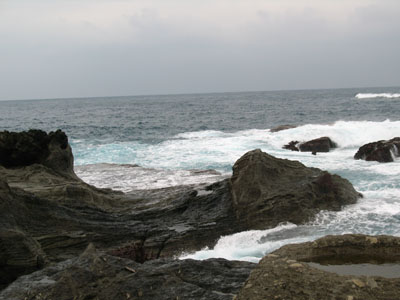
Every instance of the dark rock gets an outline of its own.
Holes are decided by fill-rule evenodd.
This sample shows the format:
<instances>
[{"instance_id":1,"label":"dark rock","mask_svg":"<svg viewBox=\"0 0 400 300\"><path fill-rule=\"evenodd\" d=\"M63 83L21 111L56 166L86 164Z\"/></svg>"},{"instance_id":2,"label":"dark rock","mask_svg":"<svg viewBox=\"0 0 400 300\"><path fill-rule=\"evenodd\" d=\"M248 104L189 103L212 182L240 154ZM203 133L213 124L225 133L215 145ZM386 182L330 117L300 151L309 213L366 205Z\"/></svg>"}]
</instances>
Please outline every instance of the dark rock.
<instances>
[{"instance_id":1,"label":"dark rock","mask_svg":"<svg viewBox=\"0 0 400 300\"><path fill-rule=\"evenodd\" d=\"M328 137L322 137L307 142L301 143L299 145L299 150L302 152L329 152L331 148L332 149L337 147L337 145Z\"/></svg>"},{"instance_id":2,"label":"dark rock","mask_svg":"<svg viewBox=\"0 0 400 300\"><path fill-rule=\"evenodd\" d=\"M298 145L299 143L299 141L292 141L287 144L283 146L283 149L285 149L293 151L299 151Z\"/></svg>"},{"instance_id":3,"label":"dark rock","mask_svg":"<svg viewBox=\"0 0 400 300\"><path fill-rule=\"evenodd\" d=\"M27 276L22 277L0 293L0 299L14 300L25 299L56 299L60 300L79 299L209 299L231 299L240 289L255 265L247 262L229 261L222 259L213 259L202 261L165 259L155 260L140 264L128 259L123 259L99 253L95 250L93 246L89 246L87 250L77 258L56 264Z\"/></svg>"},{"instance_id":4,"label":"dark rock","mask_svg":"<svg viewBox=\"0 0 400 300\"><path fill-rule=\"evenodd\" d=\"M362 159L368 161L389 162L393 162L395 157L399 157L400 147L400 137L396 137L390 140L383 140L366 144L359 148L359 149L353 158L358 159Z\"/></svg>"},{"instance_id":5,"label":"dark rock","mask_svg":"<svg viewBox=\"0 0 400 300\"><path fill-rule=\"evenodd\" d=\"M270 128L270 132L276 132L289 129L295 128L298 126L294 125L286 124L287 125L282 125L275 127L271 129Z\"/></svg>"},{"instance_id":6,"label":"dark rock","mask_svg":"<svg viewBox=\"0 0 400 300\"><path fill-rule=\"evenodd\" d=\"M245 228L264 228L277 226L281 222L287 221L297 224L308 222L319 210L340 210L343 205L355 203L360 196L354 189L350 182L337 175L333 175L315 168L308 168L299 162L276 158L265 153L260 150L255 150L247 153L235 163L231 180L234 210L239 222L243 224Z\"/></svg>"},{"instance_id":7,"label":"dark rock","mask_svg":"<svg viewBox=\"0 0 400 300\"><path fill-rule=\"evenodd\" d=\"M306 142L292 141L286 145L283 146L283 149L289 149L287 150L306 152L312 152L314 155L318 152L329 152L331 148L332 149L337 147L336 143L335 143L328 137L322 137Z\"/></svg>"},{"instance_id":8,"label":"dark rock","mask_svg":"<svg viewBox=\"0 0 400 300\"><path fill-rule=\"evenodd\" d=\"M103 251L141 263L198 250L206 246L213 247L221 236L245 230L276 227L279 223L288 221L298 224L309 220L322 209L339 210L342 205L354 203L359 195L346 180L314 168L307 168L299 162L278 159L256 150L246 154L236 162L231 180L227 179L208 186L184 186L133 192L128 194L96 188L83 182L67 169L57 164L68 156L68 145L63 148L60 141L65 141L60 133L58 138L51 139L47 145L49 154L31 164L17 162L14 153L8 156L14 158L12 167L0 166L0 232L2 239L0 247L0 266L13 276L4 276L3 284L9 284L14 278L50 264L74 258L91 243ZM31 142L29 134L20 141ZM28 145L19 145L17 149L29 149ZM48 161L54 161L53 167L49 167ZM63 160L71 164L73 160ZM17 260L18 264L8 263ZM42 139L46 135L38 134Z\"/></svg>"},{"instance_id":9,"label":"dark rock","mask_svg":"<svg viewBox=\"0 0 400 300\"><path fill-rule=\"evenodd\" d=\"M252 272L244 287L235 299L297 299L301 300L316 299L361 299L365 300L400 299L400 278L392 278L376 277L370 274L364 276L346 275L340 275L336 273L324 271L309 263L314 263L332 265L363 264L400 263L400 238L388 236L344 235L340 236L329 236L307 243L287 245L264 257Z\"/></svg>"},{"instance_id":10,"label":"dark rock","mask_svg":"<svg viewBox=\"0 0 400 300\"><path fill-rule=\"evenodd\" d=\"M60 130L47 134L46 132L39 130L28 130L30 131L20 133L4 131L0 133L0 165L1 165L7 168L28 166L34 164L41 164L52 169L57 172L71 175L73 172L73 157L71 149L68 143L68 139L65 133Z\"/></svg>"}]
</instances>

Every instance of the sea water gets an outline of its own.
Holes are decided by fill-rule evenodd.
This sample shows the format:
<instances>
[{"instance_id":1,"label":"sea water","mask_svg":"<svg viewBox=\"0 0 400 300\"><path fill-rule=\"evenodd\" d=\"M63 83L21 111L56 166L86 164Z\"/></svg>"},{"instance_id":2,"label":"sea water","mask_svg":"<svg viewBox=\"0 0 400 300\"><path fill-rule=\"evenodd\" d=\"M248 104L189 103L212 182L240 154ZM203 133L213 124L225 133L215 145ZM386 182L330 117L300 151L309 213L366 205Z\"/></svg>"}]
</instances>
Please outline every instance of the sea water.
<instances>
[{"instance_id":1,"label":"sea water","mask_svg":"<svg viewBox=\"0 0 400 300\"><path fill-rule=\"evenodd\" d=\"M321 211L313 222L299 226L287 223L265 230L253 230L221 237L214 248L183 254L182 258L206 259L212 257L257 261L264 255L286 244L310 241L328 234L358 233L400 235L400 158L391 163L368 162L352 159L359 147L366 143L400 136L400 88L369 88L322 90L230 93L180 95L118 97L16 101L0 101L0 130L18 131L36 128L48 131L60 128L67 133L74 153L76 173L87 182L96 186L112 188L126 192L188 184L211 183L230 176L234 162L246 152L258 148L277 157L300 161L307 166L320 168L347 178L364 197L356 204L347 206L340 212ZM293 140L304 141L328 135L339 147L330 152L315 155L284 150L281 146ZM283 124L293 124L299 127L272 133L271 128Z\"/></svg>"}]
</instances>

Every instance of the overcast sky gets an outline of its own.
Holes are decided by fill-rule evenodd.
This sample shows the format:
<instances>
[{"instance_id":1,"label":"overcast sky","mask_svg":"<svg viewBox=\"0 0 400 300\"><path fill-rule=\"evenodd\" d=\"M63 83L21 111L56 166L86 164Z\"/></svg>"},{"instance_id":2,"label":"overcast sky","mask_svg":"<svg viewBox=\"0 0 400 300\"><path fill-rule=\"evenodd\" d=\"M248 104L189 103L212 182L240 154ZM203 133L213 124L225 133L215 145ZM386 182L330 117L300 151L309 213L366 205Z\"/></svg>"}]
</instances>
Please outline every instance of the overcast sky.
<instances>
[{"instance_id":1,"label":"overcast sky","mask_svg":"<svg viewBox=\"0 0 400 300\"><path fill-rule=\"evenodd\" d=\"M202 0L144 0L140 1L114 0L0 0L0 100L72 97L210 92L291 89L379 86L400 86L400 0L394 0Z\"/></svg>"}]
</instances>

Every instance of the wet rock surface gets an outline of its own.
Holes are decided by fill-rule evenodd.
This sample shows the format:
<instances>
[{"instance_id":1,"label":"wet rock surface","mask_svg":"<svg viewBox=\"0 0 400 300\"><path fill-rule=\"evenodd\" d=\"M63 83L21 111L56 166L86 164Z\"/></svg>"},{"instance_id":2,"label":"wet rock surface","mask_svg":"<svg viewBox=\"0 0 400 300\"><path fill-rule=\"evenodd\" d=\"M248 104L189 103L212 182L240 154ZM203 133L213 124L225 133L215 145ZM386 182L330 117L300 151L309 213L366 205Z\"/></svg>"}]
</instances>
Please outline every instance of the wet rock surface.
<instances>
[{"instance_id":1,"label":"wet rock surface","mask_svg":"<svg viewBox=\"0 0 400 300\"><path fill-rule=\"evenodd\" d=\"M164 259L155 260L140 264L130 260L104 254L95 250L94 246L90 245L79 257L59 263L27 276L21 277L0 293L0 300L39 299L55 299L59 300L80 299L97 299L101 300L120 299L230 299L237 294L250 273L255 264L246 262L230 261L222 259L212 259L204 261Z\"/></svg>"},{"instance_id":2,"label":"wet rock surface","mask_svg":"<svg viewBox=\"0 0 400 300\"><path fill-rule=\"evenodd\" d=\"M400 137L396 137L390 140L383 140L366 144L359 148L358 152L354 156L355 159L362 159L368 161L389 162L393 162L395 157L399 157L400 149Z\"/></svg>"},{"instance_id":3,"label":"wet rock surface","mask_svg":"<svg viewBox=\"0 0 400 300\"><path fill-rule=\"evenodd\" d=\"M306 167L298 162L277 159L259 150L249 152L236 162L232 178L209 185L182 186L152 190L140 191L125 194L107 189L98 189L80 180L69 166L74 161L69 146L63 147L58 138L52 141L50 133L44 140L51 140L47 145L49 153L34 162L11 167L6 163L0 164L0 251L1 287L5 286L20 276L69 259L76 259L90 243L101 251L135 262L144 263L198 250L206 246L212 247L221 236L245 230L270 228L287 221L298 224L310 220L321 209L339 210L343 205L354 203L359 196L347 180L320 170ZM64 133L57 131L57 136L64 137ZM30 139L21 138L20 140L29 143ZM30 148L25 144L21 149Z\"/></svg>"},{"instance_id":4,"label":"wet rock surface","mask_svg":"<svg viewBox=\"0 0 400 300\"><path fill-rule=\"evenodd\" d=\"M306 262L313 262L329 264L347 264L395 262L400 263L400 238L387 236L344 235L342 236L328 236L311 242L294 245L287 245L264 257L252 272L244 287L240 292L236 299L321 299L351 299L355 300L384 299L400 299L400 278L394 278L390 279L376 276L364 276L342 275L313 268Z\"/></svg>"},{"instance_id":5,"label":"wet rock surface","mask_svg":"<svg viewBox=\"0 0 400 300\"><path fill-rule=\"evenodd\" d=\"M337 147L336 143L332 141L329 137L319 137L321 138L314 139L306 142L292 141L289 143L283 146L283 149L292 150L292 151L311 152L315 154L315 153L322 152L328 152L332 149L336 148Z\"/></svg>"}]
</instances>

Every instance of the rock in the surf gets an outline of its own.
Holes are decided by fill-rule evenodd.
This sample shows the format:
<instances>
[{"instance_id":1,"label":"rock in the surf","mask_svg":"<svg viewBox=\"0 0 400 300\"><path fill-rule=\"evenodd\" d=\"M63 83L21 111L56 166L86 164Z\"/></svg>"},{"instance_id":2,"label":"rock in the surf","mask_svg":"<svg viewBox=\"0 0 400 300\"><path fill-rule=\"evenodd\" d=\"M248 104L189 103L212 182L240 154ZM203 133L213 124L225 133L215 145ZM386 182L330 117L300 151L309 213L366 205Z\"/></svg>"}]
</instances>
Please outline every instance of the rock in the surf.
<instances>
[{"instance_id":1,"label":"rock in the surf","mask_svg":"<svg viewBox=\"0 0 400 300\"><path fill-rule=\"evenodd\" d=\"M277 132L289 129L295 128L298 126L294 125L286 124L285 125L281 125L273 128L269 130L271 131L269 132Z\"/></svg>"},{"instance_id":2,"label":"rock in the surf","mask_svg":"<svg viewBox=\"0 0 400 300\"><path fill-rule=\"evenodd\" d=\"M400 259L400 237L387 236L344 235L338 236L327 236L312 242L297 244L287 245L264 257L253 271L238 295L236 300L249 299L255 300L268 299L295 299L299 300L320 299L360 299L367 300L400 299L400 278L385 278L371 273L375 266L384 263L398 263ZM336 265L355 267L358 264L362 264L366 273L359 275L340 275L333 271ZM319 269L316 264L334 267L329 271ZM370 264L367 269L366 263Z\"/></svg>"},{"instance_id":3,"label":"rock in the surf","mask_svg":"<svg viewBox=\"0 0 400 300\"><path fill-rule=\"evenodd\" d=\"M297 161L276 158L258 149L249 152L244 155L235 163L231 180L231 187L234 210L239 222L243 222L247 228L265 228L275 226L282 222L290 222L298 224L311 220L319 210L340 210L343 205L355 203L361 194L356 191L348 180L316 168L310 168Z\"/></svg>"},{"instance_id":4,"label":"rock in the surf","mask_svg":"<svg viewBox=\"0 0 400 300\"><path fill-rule=\"evenodd\" d=\"M315 153L322 152L328 152L332 149L336 148L337 147L336 143L332 141L329 137L319 137L321 138L314 139L306 142L292 141L289 143L283 146L283 149L286 149L294 151L309 152Z\"/></svg>"},{"instance_id":5,"label":"rock in the surf","mask_svg":"<svg viewBox=\"0 0 400 300\"><path fill-rule=\"evenodd\" d=\"M399 157L400 147L400 137L396 137L389 140L383 140L366 144L359 148L358 152L354 156L355 159L362 159L368 161L389 162L393 162L395 157Z\"/></svg>"}]
</instances>

